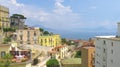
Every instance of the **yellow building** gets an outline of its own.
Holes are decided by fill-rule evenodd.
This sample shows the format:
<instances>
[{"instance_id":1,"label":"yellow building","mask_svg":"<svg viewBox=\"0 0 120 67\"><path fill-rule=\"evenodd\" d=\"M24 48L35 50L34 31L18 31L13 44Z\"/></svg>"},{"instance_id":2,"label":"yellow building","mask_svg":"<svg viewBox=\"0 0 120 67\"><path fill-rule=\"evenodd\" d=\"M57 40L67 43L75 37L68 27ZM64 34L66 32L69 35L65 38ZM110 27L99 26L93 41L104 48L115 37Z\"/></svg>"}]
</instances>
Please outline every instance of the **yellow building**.
<instances>
[{"instance_id":1,"label":"yellow building","mask_svg":"<svg viewBox=\"0 0 120 67\"><path fill-rule=\"evenodd\" d=\"M3 37L3 33L2 28L10 27L9 18L9 9L6 7L0 5L0 43L2 43Z\"/></svg>"},{"instance_id":2,"label":"yellow building","mask_svg":"<svg viewBox=\"0 0 120 67\"><path fill-rule=\"evenodd\" d=\"M50 35L46 36L48 35L44 36L39 36L39 44L42 46L50 46L54 47L60 45L61 43L61 39L60 35L54 34L56 35Z\"/></svg>"},{"instance_id":3,"label":"yellow building","mask_svg":"<svg viewBox=\"0 0 120 67\"><path fill-rule=\"evenodd\" d=\"M10 27L9 16L9 9L6 7L0 5L0 28L5 27L3 28Z\"/></svg>"},{"instance_id":4,"label":"yellow building","mask_svg":"<svg viewBox=\"0 0 120 67\"><path fill-rule=\"evenodd\" d=\"M40 35L42 34L39 30L39 28L35 27L37 28L33 28L23 29L17 30L15 34L14 33L14 38L12 39L16 40L19 44L30 44L35 45L33 44L38 44L38 40Z\"/></svg>"}]
</instances>

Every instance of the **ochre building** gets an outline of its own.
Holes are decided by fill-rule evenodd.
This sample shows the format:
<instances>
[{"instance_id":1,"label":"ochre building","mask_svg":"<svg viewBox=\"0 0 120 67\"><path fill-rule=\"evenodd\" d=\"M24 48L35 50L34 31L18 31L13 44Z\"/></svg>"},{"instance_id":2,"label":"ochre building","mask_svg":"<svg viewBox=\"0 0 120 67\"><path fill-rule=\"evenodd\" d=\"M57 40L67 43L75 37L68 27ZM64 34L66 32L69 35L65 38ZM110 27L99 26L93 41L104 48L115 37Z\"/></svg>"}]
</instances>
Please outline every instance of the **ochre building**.
<instances>
[{"instance_id":1,"label":"ochre building","mask_svg":"<svg viewBox=\"0 0 120 67\"><path fill-rule=\"evenodd\" d=\"M32 44L30 45L38 44L38 40L40 35L41 35L41 31L40 33L39 28L27 28L29 29L25 29L17 30L15 34L17 35L15 37L14 35L14 40L18 40L16 41L20 44Z\"/></svg>"},{"instance_id":2,"label":"ochre building","mask_svg":"<svg viewBox=\"0 0 120 67\"><path fill-rule=\"evenodd\" d=\"M60 35L55 34L53 35L49 35L43 36L39 36L39 44L42 46L49 46L53 47L57 46L61 44L61 39Z\"/></svg>"},{"instance_id":3,"label":"ochre building","mask_svg":"<svg viewBox=\"0 0 120 67\"><path fill-rule=\"evenodd\" d=\"M3 28L10 27L9 16L9 8L5 7L0 5L0 28Z\"/></svg>"},{"instance_id":4,"label":"ochre building","mask_svg":"<svg viewBox=\"0 0 120 67\"><path fill-rule=\"evenodd\" d=\"M95 61L94 57L95 59L94 55L95 51L95 47L89 46L87 47L83 47L82 50L82 67L94 67L94 59Z\"/></svg>"}]
</instances>

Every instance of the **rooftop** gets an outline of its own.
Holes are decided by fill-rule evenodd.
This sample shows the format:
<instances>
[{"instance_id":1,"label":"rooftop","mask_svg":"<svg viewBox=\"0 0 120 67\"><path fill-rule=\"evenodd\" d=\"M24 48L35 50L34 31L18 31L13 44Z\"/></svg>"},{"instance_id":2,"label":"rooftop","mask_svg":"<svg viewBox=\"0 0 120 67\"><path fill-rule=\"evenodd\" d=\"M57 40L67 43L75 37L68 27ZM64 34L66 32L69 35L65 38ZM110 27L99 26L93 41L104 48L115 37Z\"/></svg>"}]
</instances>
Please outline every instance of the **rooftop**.
<instances>
[{"instance_id":1,"label":"rooftop","mask_svg":"<svg viewBox=\"0 0 120 67\"><path fill-rule=\"evenodd\" d=\"M81 64L81 58L71 58L67 59L61 60L61 63L64 64Z\"/></svg>"},{"instance_id":2,"label":"rooftop","mask_svg":"<svg viewBox=\"0 0 120 67\"><path fill-rule=\"evenodd\" d=\"M115 38L115 36L111 35L109 36L96 36L96 38Z\"/></svg>"},{"instance_id":3,"label":"rooftop","mask_svg":"<svg viewBox=\"0 0 120 67\"><path fill-rule=\"evenodd\" d=\"M99 38L112 40L120 40L120 37L112 36L96 36L96 38Z\"/></svg>"},{"instance_id":4,"label":"rooftop","mask_svg":"<svg viewBox=\"0 0 120 67\"><path fill-rule=\"evenodd\" d=\"M95 47L90 46L88 47L82 47L86 49L92 49L90 48L94 49Z\"/></svg>"}]
</instances>

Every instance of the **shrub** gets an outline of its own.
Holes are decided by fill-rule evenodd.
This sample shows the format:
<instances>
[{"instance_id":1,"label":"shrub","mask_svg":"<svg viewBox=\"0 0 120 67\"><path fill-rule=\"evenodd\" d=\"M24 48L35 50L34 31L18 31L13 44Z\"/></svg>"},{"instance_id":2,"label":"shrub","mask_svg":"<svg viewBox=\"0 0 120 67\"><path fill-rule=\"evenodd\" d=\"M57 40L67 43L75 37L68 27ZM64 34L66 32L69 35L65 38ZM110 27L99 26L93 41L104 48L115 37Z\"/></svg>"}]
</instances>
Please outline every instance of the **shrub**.
<instances>
[{"instance_id":1,"label":"shrub","mask_svg":"<svg viewBox=\"0 0 120 67\"><path fill-rule=\"evenodd\" d=\"M53 58L51 59L49 59L46 64L47 66L48 67L60 67L59 64L58 60L57 60Z\"/></svg>"}]
</instances>

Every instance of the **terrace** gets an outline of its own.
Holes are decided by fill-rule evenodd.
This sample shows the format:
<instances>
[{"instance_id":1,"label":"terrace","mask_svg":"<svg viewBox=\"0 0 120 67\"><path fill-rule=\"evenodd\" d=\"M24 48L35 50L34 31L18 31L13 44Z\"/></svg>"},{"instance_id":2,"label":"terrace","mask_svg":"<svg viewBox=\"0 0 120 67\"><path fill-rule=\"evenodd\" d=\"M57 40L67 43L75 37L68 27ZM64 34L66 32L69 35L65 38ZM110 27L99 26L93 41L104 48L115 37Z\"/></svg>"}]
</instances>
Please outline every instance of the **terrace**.
<instances>
[{"instance_id":1,"label":"terrace","mask_svg":"<svg viewBox=\"0 0 120 67\"><path fill-rule=\"evenodd\" d=\"M10 53L13 57L14 58L10 61L13 63L18 62L25 62L30 60L31 59L31 55L29 50L22 50L20 51L10 51Z\"/></svg>"}]
</instances>

